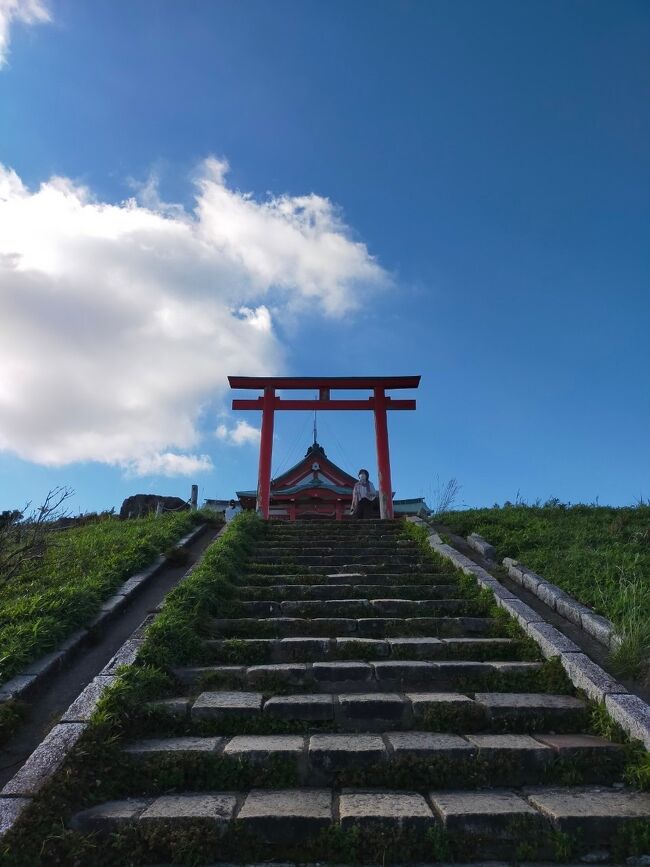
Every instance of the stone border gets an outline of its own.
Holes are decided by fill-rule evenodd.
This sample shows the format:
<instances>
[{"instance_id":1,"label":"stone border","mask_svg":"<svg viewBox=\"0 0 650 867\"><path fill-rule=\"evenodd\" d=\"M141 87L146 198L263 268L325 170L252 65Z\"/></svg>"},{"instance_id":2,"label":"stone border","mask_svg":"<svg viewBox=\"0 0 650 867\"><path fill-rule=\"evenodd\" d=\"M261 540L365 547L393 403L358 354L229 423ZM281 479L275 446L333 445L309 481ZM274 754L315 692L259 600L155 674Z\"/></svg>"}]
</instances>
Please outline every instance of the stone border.
<instances>
[{"instance_id":1,"label":"stone border","mask_svg":"<svg viewBox=\"0 0 650 867\"><path fill-rule=\"evenodd\" d=\"M536 596L553 610L587 632L592 637L610 649L614 649L620 646L621 640L617 634L611 621L595 612L555 585L526 567L514 558L506 557L501 561L510 578ZM488 560L496 560L496 549L478 534L473 533L466 537L468 545Z\"/></svg>"},{"instance_id":2,"label":"stone border","mask_svg":"<svg viewBox=\"0 0 650 867\"><path fill-rule=\"evenodd\" d=\"M90 682L62 715L59 723L55 725L0 792L0 840L12 829L34 797L50 780L62 765L86 729L102 695L117 680L117 669L121 666L133 664L144 641L140 636L143 624L140 624L96 677ZM141 574L147 577L132 585L131 593L151 577L167 560L162 554L153 566ZM176 547L187 547L207 525L203 524L180 541ZM223 535L229 524L224 524L215 537L215 541ZM189 576L200 560L184 573L182 580ZM150 623L150 614L143 623Z\"/></svg>"},{"instance_id":3,"label":"stone border","mask_svg":"<svg viewBox=\"0 0 650 867\"><path fill-rule=\"evenodd\" d=\"M75 632L60 645L58 649L32 662L19 674L0 686L0 704L13 699L25 700L35 688L40 685L45 677L61 667L71 655L75 653L86 640L101 631L113 617L121 611L168 562L169 558L164 554L160 554L152 564L142 571L129 577L112 596L105 600L98 615L85 627ZM175 548L187 548L203 531L209 525L202 523L175 544ZM0 828L3 820L0 813Z\"/></svg>"},{"instance_id":4,"label":"stone border","mask_svg":"<svg viewBox=\"0 0 650 867\"><path fill-rule=\"evenodd\" d=\"M630 737L641 741L650 752L650 706L636 695L629 694L626 689L586 655L576 644L500 583L496 578L470 559L446 543L420 518L408 516L407 521L423 526L429 531L428 542L432 549L467 575L474 577L481 588L488 589L493 593L497 605L502 608L519 623L524 632L536 642L545 658L558 656L567 675L575 687L583 691L592 701L603 702L610 715Z\"/></svg>"}]
</instances>

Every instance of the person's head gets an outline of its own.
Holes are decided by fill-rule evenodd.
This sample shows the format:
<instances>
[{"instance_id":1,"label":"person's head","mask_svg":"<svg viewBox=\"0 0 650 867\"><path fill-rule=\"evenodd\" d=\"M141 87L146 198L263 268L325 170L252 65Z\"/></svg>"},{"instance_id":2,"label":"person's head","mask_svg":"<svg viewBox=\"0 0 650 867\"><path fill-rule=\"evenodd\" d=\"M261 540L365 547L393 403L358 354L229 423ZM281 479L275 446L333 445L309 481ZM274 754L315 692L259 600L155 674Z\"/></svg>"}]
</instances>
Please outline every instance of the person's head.
<instances>
[{"instance_id":1,"label":"person's head","mask_svg":"<svg viewBox=\"0 0 650 867\"><path fill-rule=\"evenodd\" d=\"M229 502L229 506L230 508L234 508L236 507L236 503L235 501L231 499Z\"/></svg>"},{"instance_id":2,"label":"person's head","mask_svg":"<svg viewBox=\"0 0 650 867\"><path fill-rule=\"evenodd\" d=\"M369 479L369 474L367 470L363 468L359 470L358 474L359 480L365 483L367 483Z\"/></svg>"}]
</instances>

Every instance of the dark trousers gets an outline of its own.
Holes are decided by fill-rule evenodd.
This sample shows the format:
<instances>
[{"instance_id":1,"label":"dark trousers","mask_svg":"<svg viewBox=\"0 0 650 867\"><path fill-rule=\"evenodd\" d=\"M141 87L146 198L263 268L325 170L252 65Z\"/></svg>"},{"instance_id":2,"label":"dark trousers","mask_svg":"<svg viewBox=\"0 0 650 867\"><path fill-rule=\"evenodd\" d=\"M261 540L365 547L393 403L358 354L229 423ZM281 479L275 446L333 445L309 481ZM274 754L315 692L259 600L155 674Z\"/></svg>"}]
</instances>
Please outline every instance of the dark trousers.
<instances>
[{"instance_id":1,"label":"dark trousers","mask_svg":"<svg viewBox=\"0 0 650 867\"><path fill-rule=\"evenodd\" d=\"M352 516L356 519L367 519L375 516L375 502L365 498L359 500Z\"/></svg>"}]
</instances>

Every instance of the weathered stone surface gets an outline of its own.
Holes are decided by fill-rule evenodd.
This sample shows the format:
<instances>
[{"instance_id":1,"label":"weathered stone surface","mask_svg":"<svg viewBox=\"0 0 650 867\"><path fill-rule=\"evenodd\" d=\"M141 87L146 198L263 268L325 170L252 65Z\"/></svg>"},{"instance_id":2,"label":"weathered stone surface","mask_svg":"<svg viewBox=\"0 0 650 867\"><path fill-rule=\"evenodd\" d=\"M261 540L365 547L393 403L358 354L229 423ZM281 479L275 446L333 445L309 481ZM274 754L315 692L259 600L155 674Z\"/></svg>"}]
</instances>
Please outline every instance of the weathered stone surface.
<instances>
[{"instance_id":1,"label":"weathered stone surface","mask_svg":"<svg viewBox=\"0 0 650 867\"><path fill-rule=\"evenodd\" d=\"M286 720L325 721L332 720L334 715L334 705L333 696L329 694L305 694L302 695L275 696L267 700L264 705L264 714Z\"/></svg>"},{"instance_id":2,"label":"weathered stone surface","mask_svg":"<svg viewBox=\"0 0 650 867\"><path fill-rule=\"evenodd\" d=\"M409 705L401 695L389 693L368 693L366 694L356 694L340 695L337 713L337 718L341 721L351 725L361 725L369 729L376 730L387 723L403 722Z\"/></svg>"},{"instance_id":3,"label":"weathered stone surface","mask_svg":"<svg viewBox=\"0 0 650 867\"><path fill-rule=\"evenodd\" d=\"M176 680L185 686L192 687L204 681L207 676L215 675L227 680L231 686L233 682L244 684L247 670L245 666L226 665L222 666L193 666L173 667L172 672Z\"/></svg>"},{"instance_id":4,"label":"weathered stone surface","mask_svg":"<svg viewBox=\"0 0 650 867\"><path fill-rule=\"evenodd\" d=\"M632 738L640 740L649 751L650 749L650 706L640 698L634 695L606 695L605 704L607 710L612 717Z\"/></svg>"},{"instance_id":5,"label":"weathered stone surface","mask_svg":"<svg viewBox=\"0 0 650 867\"><path fill-rule=\"evenodd\" d=\"M358 647L361 652L365 650L369 651L375 656L387 657L390 653L389 641L381 639L377 639L357 637L348 638L348 637L335 638L337 650L347 651L351 648Z\"/></svg>"},{"instance_id":6,"label":"weathered stone surface","mask_svg":"<svg viewBox=\"0 0 650 867\"><path fill-rule=\"evenodd\" d=\"M626 689L586 655L579 652L569 653L564 653L561 658L562 665L575 687L584 691L593 701L603 701L607 694L622 694L627 693Z\"/></svg>"},{"instance_id":7,"label":"weathered stone surface","mask_svg":"<svg viewBox=\"0 0 650 867\"><path fill-rule=\"evenodd\" d=\"M66 654L64 650L58 650L39 658L28 665L23 671L23 675L34 675L37 677L43 677L59 667L65 658Z\"/></svg>"},{"instance_id":8,"label":"weathered stone surface","mask_svg":"<svg viewBox=\"0 0 650 867\"><path fill-rule=\"evenodd\" d=\"M592 612L587 612L583 611L581 614L581 627L595 639L609 647L614 629L613 624L607 618Z\"/></svg>"},{"instance_id":9,"label":"weathered stone surface","mask_svg":"<svg viewBox=\"0 0 650 867\"><path fill-rule=\"evenodd\" d=\"M486 708L490 716L496 718L518 716L534 717L540 713L575 712L583 711L585 707L584 702L572 696L531 693L476 693L475 700Z\"/></svg>"},{"instance_id":10,"label":"weathered stone surface","mask_svg":"<svg viewBox=\"0 0 650 867\"><path fill-rule=\"evenodd\" d=\"M371 679L373 674L373 668L367 663L363 662L345 661L339 662L326 662L314 663L312 669L314 678L319 682L326 683L354 681L366 681Z\"/></svg>"},{"instance_id":11,"label":"weathered stone surface","mask_svg":"<svg viewBox=\"0 0 650 867\"><path fill-rule=\"evenodd\" d=\"M278 681L289 684L300 685L304 683L308 676L308 669L307 665L298 663L274 664L253 666L249 668L246 673L246 680L252 686L262 687L267 683L271 683Z\"/></svg>"},{"instance_id":12,"label":"weathered stone surface","mask_svg":"<svg viewBox=\"0 0 650 867\"><path fill-rule=\"evenodd\" d=\"M480 535L475 533L473 533L467 536L467 541L470 546L488 560L496 560L496 548L488 542Z\"/></svg>"},{"instance_id":13,"label":"weathered stone surface","mask_svg":"<svg viewBox=\"0 0 650 867\"><path fill-rule=\"evenodd\" d=\"M148 739L141 740L128 744L123 751L134 756L145 756L154 754L177 753L213 753L217 751L226 739L222 737L187 737Z\"/></svg>"},{"instance_id":14,"label":"weathered stone surface","mask_svg":"<svg viewBox=\"0 0 650 867\"><path fill-rule=\"evenodd\" d=\"M451 831L475 835L488 835L496 838L509 837L513 834L521 834L528 823L533 827L542 824L541 816L526 801L513 791L491 789L480 791L432 791L430 797L434 808L440 816L445 827ZM516 820L516 831L513 830L513 820Z\"/></svg>"},{"instance_id":15,"label":"weathered stone surface","mask_svg":"<svg viewBox=\"0 0 650 867\"><path fill-rule=\"evenodd\" d=\"M12 829L31 802L31 798L18 798L0 797L0 840Z\"/></svg>"},{"instance_id":16,"label":"weathered stone surface","mask_svg":"<svg viewBox=\"0 0 650 867\"><path fill-rule=\"evenodd\" d=\"M130 665L134 662L141 647L144 642L140 639L128 639L102 670L101 674L107 675L114 674L119 667L123 665Z\"/></svg>"},{"instance_id":17,"label":"weathered stone surface","mask_svg":"<svg viewBox=\"0 0 650 867\"><path fill-rule=\"evenodd\" d=\"M529 802L551 820L556 828L566 833L574 833L579 831L589 839L590 843L606 843L621 825L633 822L650 822L650 793L591 786L593 787L549 788L532 789L528 794Z\"/></svg>"},{"instance_id":18,"label":"weathered stone surface","mask_svg":"<svg viewBox=\"0 0 650 867\"><path fill-rule=\"evenodd\" d=\"M408 684L423 683L434 678L440 668L437 662L417 661L385 661L373 663L374 672L378 681L389 682L396 682Z\"/></svg>"},{"instance_id":19,"label":"weathered stone surface","mask_svg":"<svg viewBox=\"0 0 650 867\"><path fill-rule=\"evenodd\" d=\"M85 833L101 833L106 834L120 831L126 825L135 823L140 815L147 807L153 799L133 799L128 799L108 802L83 811L75 815L70 822L70 828Z\"/></svg>"},{"instance_id":20,"label":"weathered stone surface","mask_svg":"<svg viewBox=\"0 0 650 867\"><path fill-rule=\"evenodd\" d=\"M555 610L562 616L579 626L581 625L581 619L584 614L590 614L591 610L586 606L578 602L572 597L565 593L556 594L555 601Z\"/></svg>"},{"instance_id":21,"label":"weathered stone surface","mask_svg":"<svg viewBox=\"0 0 650 867\"><path fill-rule=\"evenodd\" d=\"M406 697L410 701L414 716L416 720L425 714L430 710L438 708L443 705L450 707L462 708L471 708L475 703L468 696L458 693L431 692L427 693L407 693Z\"/></svg>"},{"instance_id":22,"label":"weathered stone surface","mask_svg":"<svg viewBox=\"0 0 650 867\"><path fill-rule=\"evenodd\" d=\"M496 660L490 662L490 665L493 670L502 674L515 674L525 672L534 672L542 668L542 662L502 661Z\"/></svg>"},{"instance_id":23,"label":"weathered stone surface","mask_svg":"<svg viewBox=\"0 0 650 867\"><path fill-rule=\"evenodd\" d=\"M77 698L64 713L61 718L61 722L85 722L89 720L94 712L98 702L106 689L113 684L116 678L115 676L103 676L99 675L87 685Z\"/></svg>"},{"instance_id":24,"label":"weathered stone surface","mask_svg":"<svg viewBox=\"0 0 650 867\"><path fill-rule=\"evenodd\" d=\"M517 760L523 764L542 763L548 760L553 755L550 747L525 734L476 734L467 736L467 740L479 749L479 755L494 760L501 758L507 759L514 754Z\"/></svg>"},{"instance_id":25,"label":"weathered stone surface","mask_svg":"<svg viewBox=\"0 0 650 867\"><path fill-rule=\"evenodd\" d=\"M367 828L379 827L384 829L423 831L434 824L434 817L424 797L416 793L396 791L368 791L368 792L344 790L339 799L340 825L346 830L356 826Z\"/></svg>"},{"instance_id":26,"label":"weathered stone surface","mask_svg":"<svg viewBox=\"0 0 650 867\"><path fill-rule=\"evenodd\" d=\"M242 758L255 763L264 763L273 755L277 755L283 758L299 759L305 749L305 738L298 735L275 735L259 736L235 736L224 746L223 755L235 758Z\"/></svg>"},{"instance_id":27,"label":"weathered stone surface","mask_svg":"<svg viewBox=\"0 0 650 867\"><path fill-rule=\"evenodd\" d=\"M565 652L576 653L581 649L571 640L551 624L539 623L529 623L525 628L526 633L538 644L545 658L549 659L555 656L559 656Z\"/></svg>"},{"instance_id":28,"label":"weathered stone surface","mask_svg":"<svg viewBox=\"0 0 650 867\"><path fill-rule=\"evenodd\" d=\"M38 793L64 761L81 736L85 728L85 723L66 723L56 725L29 757L23 766L5 786L0 793L1 795L32 796Z\"/></svg>"},{"instance_id":29,"label":"weathered stone surface","mask_svg":"<svg viewBox=\"0 0 650 867\"><path fill-rule=\"evenodd\" d=\"M525 628L530 623L543 622L543 617L522 601L505 599L498 599L497 604L505 610Z\"/></svg>"},{"instance_id":30,"label":"weathered stone surface","mask_svg":"<svg viewBox=\"0 0 650 867\"><path fill-rule=\"evenodd\" d=\"M329 651L330 645L330 639L324 638L311 638L290 637L281 639L278 643L276 652L279 658L293 660L316 659L326 655Z\"/></svg>"},{"instance_id":31,"label":"weathered stone surface","mask_svg":"<svg viewBox=\"0 0 650 867\"><path fill-rule=\"evenodd\" d=\"M191 709L191 715L193 719L213 719L223 717L254 717L261 713L263 697L261 693L245 692L224 692L207 692L201 693L194 703Z\"/></svg>"},{"instance_id":32,"label":"weathered stone surface","mask_svg":"<svg viewBox=\"0 0 650 867\"><path fill-rule=\"evenodd\" d=\"M23 693L27 692L37 679L37 675L19 675L4 683L0 689L0 700L6 700L12 698L20 698Z\"/></svg>"},{"instance_id":33,"label":"weathered stone surface","mask_svg":"<svg viewBox=\"0 0 650 867\"><path fill-rule=\"evenodd\" d=\"M392 654L398 654L403 657L407 654L416 659L426 659L439 657L444 647L443 640L433 637L404 637L402 638L390 638L386 640Z\"/></svg>"},{"instance_id":34,"label":"weathered stone surface","mask_svg":"<svg viewBox=\"0 0 650 867\"><path fill-rule=\"evenodd\" d=\"M253 790L247 796L237 818L237 823L252 830L258 835L271 841L284 840L294 840L314 835L330 826L332 819L332 794L330 790L308 789L297 789L293 790Z\"/></svg>"},{"instance_id":35,"label":"weathered stone surface","mask_svg":"<svg viewBox=\"0 0 650 867\"><path fill-rule=\"evenodd\" d=\"M557 600L567 598L567 595L558 587L550 582L544 581L538 585L537 592L538 597L547 605L555 611Z\"/></svg>"},{"instance_id":36,"label":"weathered stone surface","mask_svg":"<svg viewBox=\"0 0 650 867\"><path fill-rule=\"evenodd\" d=\"M460 756L467 757L476 753L476 748L464 738L457 735L447 734L436 734L425 732L407 731L405 732L393 732L386 734L388 744L396 758L404 756L416 756L421 758L434 757L455 757Z\"/></svg>"},{"instance_id":37,"label":"weathered stone surface","mask_svg":"<svg viewBox=\"0 0 650 867\"><path fill-rule=\"evenodd\" d=\"M139 821L143 823L162 822L183 822L201 820L205 820L224 830L233 817L237 800L236 795L232 793L193 793L191 794L167 795L158 798L142 812Z\"/></svg>"},{"instance_id":38,"label":"weathered stone surface","mask_svg":"<svg viewBox=\"0 0 650 867\"><path fill-rule=\"evenodd\" d=\"M362 765L383 760L387 754L385 745L381 737L377 735L365 734L317 734L311 736L309 740L309 761L315 768L328 771L354 766Z\"/></svg>"},{"instance_id":39,"label":"weathered stone surface","mask_svg":"<svg viewBox=\"0 0 650 867\"><path fill-rule=\"evenodd\" d=\"M595 754L603 751L612 752L620 752L623 748L621 744L615 743L599 736L584 734L544 734L535 736L536 739L562 755L575 755L593 752Z\"/></svg>"}]
</instances>

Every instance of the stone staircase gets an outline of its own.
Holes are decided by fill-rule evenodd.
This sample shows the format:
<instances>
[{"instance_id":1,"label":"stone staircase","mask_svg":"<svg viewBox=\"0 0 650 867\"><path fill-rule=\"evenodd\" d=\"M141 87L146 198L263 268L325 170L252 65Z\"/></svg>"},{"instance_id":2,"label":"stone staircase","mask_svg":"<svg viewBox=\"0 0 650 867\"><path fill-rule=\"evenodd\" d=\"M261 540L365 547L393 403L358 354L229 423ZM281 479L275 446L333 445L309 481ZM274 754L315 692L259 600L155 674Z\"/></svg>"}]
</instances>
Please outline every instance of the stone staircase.
<instances>
[{"instance_id":1,"label":"stone staircase","mask_svg":"<svg viewBox=\"0 0 650 867\"><path fill-rule=\"evenodd\" d=\"M269 523L233 599L220 617L209 622L202 666L174 668L179 697L158 701L150 733L123 746L123 764L146 792L148 780L168 779L167 790L101 804L77 814L71 824L77 831L111 835L147 831L153 859L170 860L164 840L201 834L206 860L289 860L384 861L553 860L615 850L618 841L650 819L650 798L622 785L623 747L590 733L588 708L539 658L529 642L489 614L485 599L468 589L463 577L424 554L398 521L368 521L360 523ZM210 784L224 779L224 768L232 769L233 786Z\"/></svg>"}]
</instances>

